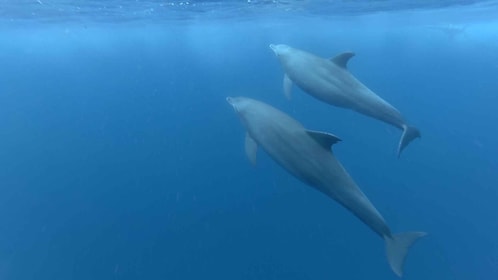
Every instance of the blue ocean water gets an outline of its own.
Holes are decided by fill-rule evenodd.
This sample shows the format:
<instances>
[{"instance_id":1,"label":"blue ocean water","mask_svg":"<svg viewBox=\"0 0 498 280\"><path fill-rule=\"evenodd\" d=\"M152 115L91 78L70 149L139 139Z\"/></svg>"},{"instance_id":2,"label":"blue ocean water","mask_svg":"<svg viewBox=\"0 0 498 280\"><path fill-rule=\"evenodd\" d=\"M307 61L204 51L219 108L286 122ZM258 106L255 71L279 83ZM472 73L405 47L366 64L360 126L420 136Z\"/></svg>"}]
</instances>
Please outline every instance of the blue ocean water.
<instances>
[{"instance_id":1,"label":"blue ocean water","mask_svg":"<svg viewBox=\"0 0 498 280\"><path fill-rule=\"evenodd\" d=\"M421 230L430 233L412 247L406 262L404 279L498 279L498 112L498 3L494 1L350 1L234 1L218 2L2 0L0 6L0 280L55 279L287 279L397 279L387 264L382 240L343 207L295 179L260 150L256 167L251 166L243 151L244 130L237 116L225 101L226 96L244 95L264 101L287 113L311 129L332 132L344 140L333 147L336 156L382 214L394 232ZM423 137L410 144L399 160L395 153L400 131L378 121L321 103L295 87L290 101L283 96L281 66L268 46L272 43L288 44L328 58L347 50L357 54L349 63L349 70L376 93L398 108L421 132Z\"/></svg>"}]
</instances>

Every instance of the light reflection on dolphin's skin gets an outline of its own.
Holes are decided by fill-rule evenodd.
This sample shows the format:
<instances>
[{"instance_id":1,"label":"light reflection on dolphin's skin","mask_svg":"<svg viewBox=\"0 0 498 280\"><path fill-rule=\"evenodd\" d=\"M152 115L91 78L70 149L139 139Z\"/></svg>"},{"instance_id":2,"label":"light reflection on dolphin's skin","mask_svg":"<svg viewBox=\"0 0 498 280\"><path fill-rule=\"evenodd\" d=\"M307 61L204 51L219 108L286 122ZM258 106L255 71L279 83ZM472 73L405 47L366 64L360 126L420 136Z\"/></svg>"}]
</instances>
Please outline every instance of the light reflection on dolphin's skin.
<instances>
[{"instance_id":1,"label":"light reflection on dolphin's skin","mask_svg":"<svg viewBox=\"0 0 498 280\"><path fill-rule=\"evenodd\" d=\"M398 157L407 145L413 140L420 137L420 133L418 129L407 124L404 118L396 108L377 95L357 79L348 71L347 66L348 61L354 56L354 53L348 52L342 53L331 59L325 59L304 51L282 44L277 45L271 44L270 47L274 52L283 68L285 73L284 78L284 93L290 98L292 84L294 83L305 92L317 99L334 106L353 110L362 114L387 123L402 130L403 132L398 145L397 153Z\"/></svg>"}]
</instances>

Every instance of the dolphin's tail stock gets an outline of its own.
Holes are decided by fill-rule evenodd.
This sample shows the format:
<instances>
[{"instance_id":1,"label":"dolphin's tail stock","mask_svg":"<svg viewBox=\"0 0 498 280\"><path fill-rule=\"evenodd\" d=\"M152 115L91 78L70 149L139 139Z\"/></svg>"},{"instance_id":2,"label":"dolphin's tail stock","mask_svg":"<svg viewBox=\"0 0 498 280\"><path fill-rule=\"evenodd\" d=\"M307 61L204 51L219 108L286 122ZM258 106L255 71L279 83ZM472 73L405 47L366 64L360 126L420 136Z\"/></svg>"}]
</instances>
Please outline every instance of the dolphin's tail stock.
<instances>
[{"instance_id":1,"label":"dolphin's tail stock","mask_svg":"<svg viewBox=\"0 0 498 280\"><path fill-rule=\"evenodd\" d=\"M413 244L416 241L427 234L424 232L406 232L404 233L395 234L390 237L385 235L384 238L386 245L386 252L388 261L391 268L397 276L402 277L403 271L403 265L407 254L409 249Z\"/></svg>"},{"instance_id":2,"label":"dolphin's tail stock","mask_svg":"<svg viewBox=\"0 0 498 280\"><path fill-rule=\"evenodd\" d=\"M420 131L415 127L413 126L404 125L403 128L403 132L401 138L399 142L397 154L399 159L401 153L406 146L413 140L417 138L421 137Z\"/></svg>"}]
</instances>

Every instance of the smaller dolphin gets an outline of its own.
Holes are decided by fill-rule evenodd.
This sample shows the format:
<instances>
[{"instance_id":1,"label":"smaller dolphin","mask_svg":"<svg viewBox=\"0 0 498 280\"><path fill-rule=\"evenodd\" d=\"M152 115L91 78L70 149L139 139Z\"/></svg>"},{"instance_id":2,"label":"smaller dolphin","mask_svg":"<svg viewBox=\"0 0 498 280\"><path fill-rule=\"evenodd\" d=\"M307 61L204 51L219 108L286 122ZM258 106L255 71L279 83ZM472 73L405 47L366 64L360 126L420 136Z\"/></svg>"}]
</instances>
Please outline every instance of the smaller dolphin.
<instances>
[{"instance_id":1,"label":"smaller dolphin","mask_svg":"<svg viewBox=\"0 0 498 280\"><path fill-rule=\"evenodd\" d=\"M382 121L401 129L403 133L399 142L397 153L398 158L405 147L414 139L420 137L420 133L418 129L407 124L399 111L394 107L373 92L357 79L348 71L347 66L349 59L353 57L355 53L349 52L342 53L331 59L327 59L319 57L310 53L281 44L278 45L270 44L270 47L274 52L278 58L285 72L283 85L285 95L290 99L292 84L294 83L304 91L316 98L331 105L339 107L351 109L360 113Z\"/></svg>"},{"instance_id":2,"label":"smaller dolphin","mask_svg":"<svg viewBox=\"0 0 498 280\"><path fill-rule=\"evenodd\" d=\"M255 165L257 148L261 146L268 154L274 160L293 176L338 202L356 216L382 238L385 242L388 261L395 274L401 277L403 272L403 264L409 248L418 239L427 234L423 232L408 232L396 234L392 234L384 219L365 195L356 184L331 151L331 146L341 140L337 136L327 133L307 130L298 122L284 113L269 105L259 101L243 97L227 97L227 101L234 109L241 119L243 124L246 129L245 150L250 161Z\"/></svg>"}]
</instances>

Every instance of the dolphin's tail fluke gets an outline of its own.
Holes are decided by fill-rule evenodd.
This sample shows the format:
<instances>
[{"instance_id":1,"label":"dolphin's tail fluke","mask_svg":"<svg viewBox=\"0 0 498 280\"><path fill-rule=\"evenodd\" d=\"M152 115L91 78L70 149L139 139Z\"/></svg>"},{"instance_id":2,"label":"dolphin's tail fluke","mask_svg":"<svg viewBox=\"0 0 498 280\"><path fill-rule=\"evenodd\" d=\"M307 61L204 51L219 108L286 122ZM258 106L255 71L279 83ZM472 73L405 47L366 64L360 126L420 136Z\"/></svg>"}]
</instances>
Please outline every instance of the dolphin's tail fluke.
<instances>
[{"instance_id":1,"label":"dolphin's tail fluke","mask_svg":"<svg viewBox=\"0 0 498 280\"><path fill-rule=\"evenodd\" d=\"M386 252L389 264L391 268L397 276L402 277L403 271L403 265L407 254L409 249L413 244L416 241L421 237L425 236L427 234L424 232L406 232L404 233L395 234L390 237L386 236L384 237L386 245Z\"/></svg>"},{"instance_id":2,"label":"dolphin's tail fluke","mask_svg":"<svg viewBox=\"0 0 498 280\"><path fill-rule=\"evenodd\" d=\"M420 131L415 127L406 125L404 125L403 130L403 132L400 141L399 140L398 150L397 154L399 159L401 153L406 146L413 140L417 138L421 137Z\"/></svg>"}]
</instances>

